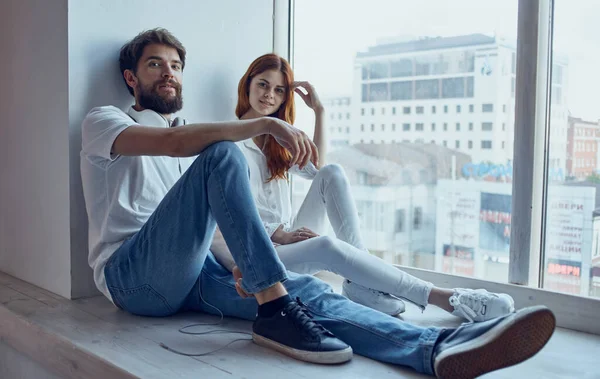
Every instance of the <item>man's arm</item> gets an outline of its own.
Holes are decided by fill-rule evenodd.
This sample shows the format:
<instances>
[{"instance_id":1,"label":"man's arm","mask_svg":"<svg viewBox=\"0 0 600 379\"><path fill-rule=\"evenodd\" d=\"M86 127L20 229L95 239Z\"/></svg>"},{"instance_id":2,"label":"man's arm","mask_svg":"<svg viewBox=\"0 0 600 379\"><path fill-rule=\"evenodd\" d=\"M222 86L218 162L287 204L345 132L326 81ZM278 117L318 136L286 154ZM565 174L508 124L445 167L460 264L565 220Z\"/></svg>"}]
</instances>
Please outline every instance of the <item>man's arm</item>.
<instances>
[{"instance_id":1,"label":"man's arm","mask_svg":"<svg viewBox=\"0 0 600 379\"><path fill-rule=\"evenodd\" d=\"M263 119L252 119L252 120L199 124L191 124L174 128L162 128L133 125L121 132L113 144L113 153L117 155L134 156L142 155L183 157L196 155L213 143L220 141L239 141L262 134L268 134L268 126L271 120Z\"/></svg>"},{"instance_id":2,"label":"man's arm","mask_svg":"<svg viewBox=\"0 0 600 379\"><path fill-rule=\"evenodd\" d=\"M220 141L238 141L264 134L270 134L292 154L292 164L305 164L313 157L318 157L316 146L308 138L305 133L279 119L266 117L249 120L242 120L227 122L193 124L172 128L160 128L134 125L127 128L117 136L113 144L112 153L116 155L134 156L141 155L182 157L197 155L213 143Z\"/></svg>"}]
</instances>

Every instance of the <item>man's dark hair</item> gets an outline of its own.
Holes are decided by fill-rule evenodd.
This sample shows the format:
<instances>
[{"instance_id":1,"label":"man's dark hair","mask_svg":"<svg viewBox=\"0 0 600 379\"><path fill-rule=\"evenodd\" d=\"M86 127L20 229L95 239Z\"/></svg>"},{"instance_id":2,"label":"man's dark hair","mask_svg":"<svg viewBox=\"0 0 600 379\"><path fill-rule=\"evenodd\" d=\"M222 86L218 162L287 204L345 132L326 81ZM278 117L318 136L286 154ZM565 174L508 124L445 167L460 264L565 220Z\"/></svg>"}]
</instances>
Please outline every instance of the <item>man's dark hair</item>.
<instances>
[{"instance_id":1,"label":"man's dark hair","mask_svg":"<svg viewBox=\"0 0 600 379\"><path fill-rule=\"evenodd\" d=\"M132 97L134 94L133 88L128 85L123 75L125 70L129 69L135 74L137 70L137 66L145 47L152 44L162 44L176 49L182 63L182 71L185 65L186 50L180 41L167 30L163 28L157 28L145 31L144 31L121 47L119 60L121 75Z\"/></svg>"}]
</instances>

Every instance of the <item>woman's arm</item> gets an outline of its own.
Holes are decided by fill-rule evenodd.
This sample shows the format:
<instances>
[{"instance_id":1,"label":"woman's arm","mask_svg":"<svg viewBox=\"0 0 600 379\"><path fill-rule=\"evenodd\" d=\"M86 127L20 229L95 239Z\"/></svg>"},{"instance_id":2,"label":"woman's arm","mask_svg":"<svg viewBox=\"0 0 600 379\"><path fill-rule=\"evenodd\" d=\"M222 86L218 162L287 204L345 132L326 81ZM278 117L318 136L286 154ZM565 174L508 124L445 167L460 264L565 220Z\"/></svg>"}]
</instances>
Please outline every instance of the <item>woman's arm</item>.
<instances>
[{"instance_id":1,"label":"woman's arm","mask_svg":"<svg viewBox=\"0 0 600 379\"><path fill-rule=\"evenodd\" d=\"M315 112L315 127L313 141L317 147L319 155L319 160L316 166L319 170L325 163L325 159L327 146L327 141L325 123L325 113L324 108L314 87L309 82L303 81L298 81L293 84L295 88L294 91L303 99L307 106ZM305 89L306 93L302 92L301 88Z\"/></svg>"}]
</instances>

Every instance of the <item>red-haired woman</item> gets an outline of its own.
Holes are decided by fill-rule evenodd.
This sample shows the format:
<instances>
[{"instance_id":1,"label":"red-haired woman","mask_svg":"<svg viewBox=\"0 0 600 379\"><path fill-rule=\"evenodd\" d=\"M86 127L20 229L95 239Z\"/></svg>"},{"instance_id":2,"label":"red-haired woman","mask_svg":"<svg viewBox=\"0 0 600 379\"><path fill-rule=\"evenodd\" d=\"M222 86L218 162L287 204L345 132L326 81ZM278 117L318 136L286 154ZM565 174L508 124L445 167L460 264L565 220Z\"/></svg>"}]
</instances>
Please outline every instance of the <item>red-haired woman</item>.
<instances>
[{"instance_id":1,"label":"red-haired woman","mask_svg":"<svg viewBox=\"0 0 600 379\"><path fill-rule=\"evenodd\" d=\"M267 54L256 59L239 82L236 115L241 119L264 117L277 117L291 124L295 121L294 92L315 112L316 123L313 141L318 150L319 158L312 162L301 159L299 165L290 166L291 154L270 135L261 135L238 143L249 164L251 189L261 218L282 261L288 270L299 273L313 274L326 269L345 277L342 294L356 302L391 315L397 315L404 311L404 304L399 298L407 300L421 307L432 304L471 321L482 321L505 315L514 311L514 301L507 294L494 294L481 290L439 288L406 273L370 254L365 247L360 234L358 216L347 178L339 165L323 165L325 157L324 118L323 107L313 86L307 82L295 82L291 68L286 60L274 54ZM312 180L312 185L297 214L292 216L289 182L289 173ZM336 238L318 235L323 232L326 216L332 225ZM218 260L231 270L234 262L223 254L213 250Z\"/></svg>"}]
</instances>

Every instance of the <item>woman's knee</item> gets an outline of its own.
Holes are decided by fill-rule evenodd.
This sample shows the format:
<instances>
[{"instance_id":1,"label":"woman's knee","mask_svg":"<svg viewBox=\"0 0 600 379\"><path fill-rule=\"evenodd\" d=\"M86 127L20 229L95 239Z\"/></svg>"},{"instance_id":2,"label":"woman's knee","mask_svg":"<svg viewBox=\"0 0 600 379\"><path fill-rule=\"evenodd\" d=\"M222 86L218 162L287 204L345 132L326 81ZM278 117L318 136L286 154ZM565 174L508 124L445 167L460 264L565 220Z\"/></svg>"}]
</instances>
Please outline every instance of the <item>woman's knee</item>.
<instances>
[{"instance_id":1,"label":"woman's knee","mask_svg":"<svg viewBox=\"0 0 600 379\"><path fill-rule=\"evenodd\" d=\"M330 263L332 262L336 262L346 257L346 252L342 249L341 249L339 241L336 238L328 236L320 236L315 238L317 243L316 249L321 257L326 261Z\"/></svg>"},{"instance_id":2,"label":"woman's knee","mask_svg":"<svg viewBox=\"0 0 600 379\"><path fill-rule=\"evenodd\" d=\"M338 164L329 164L322 167L319 171L319 175L328 180L348 181L344 169Z\"/></svg>"}]
</instances>

